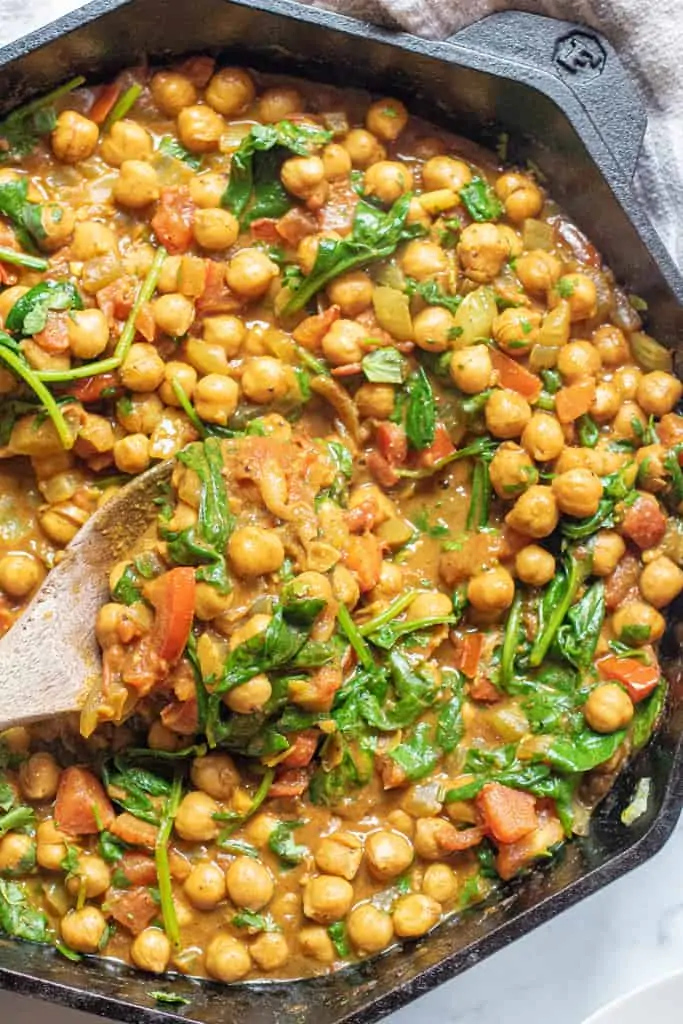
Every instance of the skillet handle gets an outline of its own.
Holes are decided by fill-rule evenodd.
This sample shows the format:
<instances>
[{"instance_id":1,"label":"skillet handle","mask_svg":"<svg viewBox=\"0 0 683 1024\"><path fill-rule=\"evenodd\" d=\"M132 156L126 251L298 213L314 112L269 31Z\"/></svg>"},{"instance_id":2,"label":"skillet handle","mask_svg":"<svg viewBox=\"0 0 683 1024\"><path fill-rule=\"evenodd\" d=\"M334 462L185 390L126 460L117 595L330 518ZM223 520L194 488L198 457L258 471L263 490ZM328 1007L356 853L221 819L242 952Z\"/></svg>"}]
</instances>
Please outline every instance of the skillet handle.
<instances>
[{"instance_id":1,"label":"skillet handle","mask_svg":"<svg viewBox=\"0 0 683 1024\"><path fill-rule=\"evenodd\" d=\"M464 28L447 41L487 56L525 66L538 72L538 86L564 109L563 94L569 93L580 106L628 179L634 175L647 124L647 117L642 97L613 47L601 34L588 27L531 13L508 11L493 14Z\"/></svg>"}]
</instances>

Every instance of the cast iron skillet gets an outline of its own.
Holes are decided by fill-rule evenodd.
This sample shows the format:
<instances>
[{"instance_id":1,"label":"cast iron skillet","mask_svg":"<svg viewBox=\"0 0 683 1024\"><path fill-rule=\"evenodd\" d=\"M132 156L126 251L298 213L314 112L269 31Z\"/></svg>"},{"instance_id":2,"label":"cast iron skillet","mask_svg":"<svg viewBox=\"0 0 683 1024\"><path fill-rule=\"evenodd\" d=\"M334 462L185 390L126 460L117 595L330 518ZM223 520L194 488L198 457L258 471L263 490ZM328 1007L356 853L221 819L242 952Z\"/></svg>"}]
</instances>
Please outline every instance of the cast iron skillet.
<instances>
[{"instance_id":1,"label":"cast iron skillet","mask_svg":"<svg viewBox=\"0 0 683 1024\"><path fill-rule=\"evenodd\" d=\"M428 42L281 0L95 0L87 6L0 51L5 109L79 72L96 81L148 54L160 56L191 51L218 51L232 61L345 84L365 85L383 94L401 95L413 110L475 139L490 141L500 129L510 133L513 159L531 159L548 177L553 194L602 251L617 277L649 303L648 330L673 348L683 329L683 282L632 192L631 183L646 126L641 100L605 39L575 25L517 12L492 16L443 43ZM285 983L269 982L221 986L178 978L159 980L100 960L73 964L48 949L0 938L0 986L135 1024L185 1020L205 1024L236 1020L244 1024L368 1024L462 971L644 861L660 848L675 826L683 801L683 705L677 667L677 627L672 623L663 650L669 654L672 693L666 720L655 740L622 775L592 821L589 837L571 844L558 863L508 887L489 907L472 909L422 940L326 978ZM619 820L638 778L651 777L652 792L647 813L628 829ZM173 991L191 1000L183 1009L160 1008L150 993L158 990Z\"/></svg>"}]
</instances>

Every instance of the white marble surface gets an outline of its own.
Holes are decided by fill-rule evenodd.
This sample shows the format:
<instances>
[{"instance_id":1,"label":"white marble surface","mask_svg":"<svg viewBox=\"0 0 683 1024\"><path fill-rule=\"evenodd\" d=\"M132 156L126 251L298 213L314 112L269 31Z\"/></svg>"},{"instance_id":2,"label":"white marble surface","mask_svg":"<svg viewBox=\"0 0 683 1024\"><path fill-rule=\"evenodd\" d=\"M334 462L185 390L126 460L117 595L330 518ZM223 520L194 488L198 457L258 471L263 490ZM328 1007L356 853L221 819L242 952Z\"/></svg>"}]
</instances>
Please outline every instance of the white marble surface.
<instances>
[{"instance_id":1,"label":"white marble surface","mask_svg":"<svg viewBox=\"0 0 683 1024\"><path fill-rule=\"evenodd\" d=\"M389 1018L390 1024L416 1024L424 1020L438 1020L446 1024L570 1024L579 1024L604 1003L683 967L683 823L663 850L645 865L488 960ZM80 5L69 0L0 0L0 45ZM41 1024L45 1019L46 1005L7 993L0 993L0 1018L15 1024ZM50 1006L50 1024L94 1024L98 1018ZM674 1024L660 1020L651 1024Z\"/></svg>"}]
</instances>

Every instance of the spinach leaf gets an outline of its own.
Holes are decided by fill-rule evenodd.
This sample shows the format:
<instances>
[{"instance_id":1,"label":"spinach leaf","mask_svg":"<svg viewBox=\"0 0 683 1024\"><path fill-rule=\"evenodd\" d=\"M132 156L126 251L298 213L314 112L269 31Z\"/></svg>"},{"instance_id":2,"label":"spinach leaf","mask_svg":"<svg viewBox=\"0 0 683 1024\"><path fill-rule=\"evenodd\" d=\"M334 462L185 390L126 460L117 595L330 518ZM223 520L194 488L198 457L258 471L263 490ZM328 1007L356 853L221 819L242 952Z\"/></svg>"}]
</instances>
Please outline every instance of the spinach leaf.
<instances>
[{"instance_id":1,"label":"spinach leaf","mask_svg":"<svg viewBox=\"0 0 683 1024\"><path fill-rule=\"evenodd\" d=\"M447 294L434 280L420 282L412 278L407 277L405 291L409 296L418 295L426 304L431 305L441 306L453 313L456 312L463 300L463 296Z\"/></svg>"},{"instance_id":2,"label":"spinach leaf","mask_svg":"<svg viewBox=\"0 0 683 1024\"><path fill-rule=\"evenodd\" d=\"M221 849L231 854L248 856L253 859L259 859L259 852L257 848L250 843L244 840L226 838L221 844Z\"/></svg>"},{"instance_id":3,"label":"spinach leaf","mask_svg":"<svg viewBox=\"0 0 683 1024\"><path fill-rule=\"evenodd\" d=\"M331 939L336 952L340 959L347 959L351 953L350 946L348 941L346 925L344 921L337 921L328 927L327 932Z\"/></svg>"},{"instance_id":4,"label":"spinach leaf","mask_svg":"<svg viewBox=\"0 0 683 1024\"><path fill-rule=\"evenodd\" d=\"M411 197L411 193L406 193L397 200L388 212L383 211L364 200L358 202L350 235L343 239L321 238L318 247L316 260L311 273L304 278L282 310L285 315L296 312L304 308L312 297L333 279L349 270L390 256L401 242L423 233L424 229L419 225L410 225L406 223Z\"/></svg>"},{"instance_id":5,"label":"spinach leaf","mask_svg":"<svg viewBox=\"0 0 683 1024\"><path fill-rule=\"evenodd\" d=\"M46 915L32 906L26 885L17 882L0 879L0 927L6 934L29 941L43 943L48 941L49 935L48 921Z\"/></svg>"},{"instance_id":6,"label":"spinach leaf","mask_svg":"<svg viewBox=\"0 0 683 1024\"><path fill-rule=\"evenodd\" d=\"M119 861L128 848L127 844L106 830L99 833L98 844L98 854L108 863L115 863Z\"/></svg>"},{"instance_id":7,"label":"spinach leaf","mask_svg":"<svg viewBox=\"0 0 683 1024\"><path fill-rule=\"evenodd\" d=\"M491 486L489 472L489 459L479 457L474 460L471 482L470 499L466 522L466 530L471 531L481 530L488 525L490 508L491 492Z\"/></svg>"},{"instance_id":8,"label":"spinach leaf","mask_svg":"<svg viewBox=\"0 0 683 1024\"><path fill-rule=\"evenodd\" d=\"M26 805L20 805L13 808L0 817L0 838L8 832L12 830L21 830L34 824L35 820L35 814L32 808Z\"/></svg>"},{"instance_id":9,"label":"spinach leaf","mask_svg":"<svg viewBox=\"0 0 683 1024\"><path fill-rule=\"evenodd\" d=\"M654 731L664 706L667 692L667 685L663 680L647 699L642 701L637 704L633 722L631 728L631 736L634 750L639 750L648 742Z\"/></svg>"},{"instance_id":10,"label":"spinach leaf","mask_svg":"<svg viewBox=\"0 0 683 1024\"><path fill-rule=\"evenodd\" d=\"M191 1000L172 992L154 991L149 994L158 1003L176 1006L190 1005Z\"/></svg>"},{"instance_id":11,"label":"spinach leaf","mask_svg":"<svg viewBox=\"0 0 683 1024\"><path fill-rule=\"evenodd\" d=\"M308 847L295 844L293 836L294 830L305 825L306 821L298 819L289 821L281 821L270 834L268 844L271 851L276 854L283 863L288 866L294 866L301 862L308 853Z\"/></svg>"},{"instance_id":12,"label":"spinach leaf","mask_svg":"<svg viewBox=\"0 0 683 1024\"><path fill-rule=\"evenodd\" d=\"M601 578L591 585L580 600L568 610L565 623L559 628L557 635L557 644L563 656L579 669L587 670L592 663L605 615L605 588Z\"/></svg>"},{"instance_id":13,"label":"spinach leaf","mask_svg":"<svg viewBox=\"0 0 683 1024\"><path fill-rule=\"evenodd\" d=\"M161 816L158 806L152 798L165 797L170 793L170 784L164 779L145 769L135 766L124 764L121 758L114 758L114 772L105 766L103 773L106 785L113 800L135 817L154 825L159 825Z\"/></svg>"},{"instance_id":14,"label":"spinach leaf","mask_svg":"<svg viewBox=\"0 0 683 1024\"><path fill-rule=\"evenodd\" d=\"M523 600L521 591L518 587L506 621L501 658L499 680L501 686L505 691L512 685L515 675L515 659L523 638Z\"/></svg>"},{"instance_id":15,"label":"spinach leaf","mask_svg":"<svg viewBox=\"0 0 683 1024\"><path fill-rule=\"evenodd\" d=\"M392 347L375 349L363 357L361 364L363 372L368 381L375 383L402 384L408 374L408 363L404 356L396 349Z\"/></svg>"},{"instance_id":16,"label":"spinach leaf","mask_svg":"<svg viewBox=\"0 0 683 1024\"><path fill-rule=\"evenodd\" d=\"M214 694L222 694L262 672L268 672L281 668L290 663L303 646L307 638L307 631L286 619L283 606L281 604L275 611L266 629L238 646L230 653L223 676L214 689Z\"/></svg>"},{"instance_id":17,"label":"spinach leaf","mask_svg":"<svg viewBox=\"0 0 683 1024\"><path fill-rule=\"evenodd\" d=\"M548 749L541 757L561 773L588 772L611 758L623 741L626 734L625 729L606 735L599 734L585 728L572 736L557 736Z\"/></svg>"},{"instance_id":18,"label":"spinach leaf","mask_svg":"<svg viewBox=\"0 0 683 1024\"><path fill-rule=\"evenodd\" d=\"M574 600L579 589L590 572L591 557L580 557L571 550L566 553L562 565L554 579L547 586L539 606L539 621L537 634L530 652L529 661L532 666L540 665L547 653Z\"/></svg>"},{"instance_id":19,"label":"spinach leaf","mask_svg":"<svg viewBox=\"0 0 683 1024\"><path fill-rule=\"evenodd\" d=\"M19 298L8 313L5 327L19 336L30 336L41 332L46 327L48 311L53 310L83 309L83 303L75 286L69 281L48 280L35 285Z\"/></svg>"},{"instance_id":20,"label":"spinach leaf","mask_svg":"<svg viewBox=\"0 0 683 1024\"><path fill-rule=\"evenodd\" d=\"M409 443L414 449L419 450L429 447L434 442L436 423L436 403L431 384L423 368L421 366L409 379L406 385L406 408L405 427Z\"/></svg>"},{"instance_id":21,"label":"spinach leaf","mask_svg":"<svg viewBox=\"0 0 683 1024\"><path fill-rule=\"evenodd\" d=\"M247 929L250 933L271 932L278 932L282 930L276 923L270 914L263 915L248 909L242 909L232 916L231 922L235 927Z\"/></svg>"},{"instance_id":22,"label":"spinach leaf","mask_svg":"<svg viewBox=\"0 0 683 1024\"><path fill-rule=\"evenodd\" d=\"M475 176L464 186L459 191L459 195L463 203L473 220L478 222L498 220L503 213L503 206L492 187L483 178Z\"/></svg>"},{"instance_id":23,"label":"spinach leaf","mask_svg":"<svg viewBox=\"0 0 683 1024\"><path fill-rule=\"evenodd\" d=\"M452 753L457 747L464 733L464 724L462 718L462 693L453 691L447 701L438 714L436 725L436 744L446 753Z\"/></svg>"},{"instance_id":24,"label":"spinach leaf","mask_svg":"<svg viewBox=\"0 0 683 1024\"><path fill-rule=\"evenodd\" d=\"M160 140L158 148L159 152L166 156L171 157L184 163L195 171L198 171L202 164L202 157L192 153L183 146L177 139L172 136L165 136Z\"/></svg>"},{"instance_id":25,"label":"spinach leaf","mask_svg":"<svg viewBox=\"0 0 683 1024\"><path fill-rule=\"evenodd\" d=\"M590 415L586 413L579 417L577 421L578 433L580 444L585 447L595 448L599 440L599 429L597 425Z\"/></svg>"},{"instance_id":26,"label":"spinach leaf","mask_svg":"<svg viewBox=\"0 0 683 1024\"><path fill-rule=\"evenodd\" d=\"M130 605L142 600L140 585L140 577L133 564L129 564L125 568L112 592L112 596L115 601L126 605Z\"/></svg>"},{"instance_id":27,"label":"spinach leaf","mask_svg":"<svg viewBox=\"0 0 683 1024\"><path fill-rule=\"evenodd\" d=\"M454 615L445 615L415 620L409 620L395 621L388 623L366 638L375 646L388 650L392 648L404 636L440 625L454 625L458 618Z\"/></svg>"},{"instance_id":28,"label":"spinach leaf","mask_svg":"<svg viewBox=\"0 0 683 1024\"><path fill-rule=\"evenodd\" d=\"M10 160L17 161L22 159L32 152L42 137L52 131L56 125L57 115L53 104L57 99L75 90L85 82L85 77L78 75L46 94L16 108L7 115L0 123L0 137L7 143L0 153L0 161L4 162Z\"/></svg>"},{"instance_id":29,"label":"spinach leaf","mask_svg":"<svg viewBox=\"0 0 683 1024\"><path fill-rule=\"evenodd\" d=\"M356 788L363 786L371 779L373 771L373 761L368 749L359 744L352 749L346 741L342 740L341 758L338 763L328 771L322 766L318 768L312 777L309 787L309 796L313 804L334 806L348 796Z\"/></svg>"},{"instance_id":30,"label":"spinach leaf","mask_svg":"<svg viewBox=\"0 0 683 1024\"><path fill-rule=\"evenodd\" d=\"M440 753L434 744L432 737L432 729L428 722L421 722L416 727L408 739L389 751L388 756L400 766L409 781L414 781L424 777L432 771L438 762Z\"/></svg>"},{"instance_id":31,"label":"spinach leaf","mask_svg":"<svg viewBox=\"0 0 683 1024\"><path fill-rule=\"evenodd\" d=\"M5 216L11 221L18 239L23 248L29 251L33 251L36 244L43 242L47 235L42 223L43 212L48 208L28 200L28 178L24 177L20 179L0 182L0 214Z\"/></svg>"}]
</instances>

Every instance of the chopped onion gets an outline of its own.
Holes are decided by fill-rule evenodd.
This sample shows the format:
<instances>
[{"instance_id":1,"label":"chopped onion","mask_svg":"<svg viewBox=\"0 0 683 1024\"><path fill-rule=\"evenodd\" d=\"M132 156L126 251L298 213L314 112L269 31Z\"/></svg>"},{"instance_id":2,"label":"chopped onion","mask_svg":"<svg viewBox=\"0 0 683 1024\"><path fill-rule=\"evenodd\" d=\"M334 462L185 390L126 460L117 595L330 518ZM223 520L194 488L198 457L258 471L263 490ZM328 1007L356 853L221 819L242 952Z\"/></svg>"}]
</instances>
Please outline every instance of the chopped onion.
<instances>
[{"instance_id":1,"label":"chopped onion","mask_svg":"<svg viewBox=\"0 0 683 1024\"><path fill-rule=\"evenodd\" d=\"M671 372L673 365L672 352L645 332L637 331L632 334L630 339L632 351L636 360L645 371L662 371Z\"/></svg>"},{"instance_id":2,"label":"chopped onion","mask_svg":"<svg viewBox=\"0 0 683 1024\"><path fill-rule=\"evenodd\" d=\"M529 356L529 369L535 373L543 369L548 369L556 366L560 349L559 347L546 346L537 344L532 349Z\"/></svg>"},{"instance_id":3,"label":"chopped onion","mask_svg":"<svg viewBox=\"0 0 683 1024\"><path fill-rule=\"evenodd\" d=\"M556 306L545 315L537 336L537 342L538 346L557 348L567 343L570 335L570 306L565 300L561 300Z\"/></svg>"},{"instance_id":4,"label":"chopped onion","mask_svg":"<svg viewBox=\"0 0 683 1024\"><path fill-rule=\"evenodd\" d=\"M231 153L238 149L243 140L257 123L253 121L242 121L229 123L222 134L219 143L219 148L222 153Z\"/></svg>"},{"instance_id":5,"label":"chopped onion","mask_svg":"<svg viewBox=\"0 0 683 1024\"><path fill-rule=\"evenodd\" d=\"M407 295L398 289L383 285L374 287L372 300L376 319L381 327L399 341L408 341L413 339L413 325L410 310L410 301Z\"/></svg>"},{"instance_id":6,"label":"chopped onion","mask_svg":"<svg viewBox=\"0 0 683 1024\"><path fill-rule=\"evenodd\" d=\"M464 299L454 315L454 327L459 328L461 332L454 343L454 349L460 349L472 344L481 339L490 338L493 321L497 314L497 306L493 290L483 285L469 293Z\"/></svg>"},{"instance_id":7,"label":"chopped onion","mask_svg":"<svg viewBox=\"0 0 683 1024\"><path fill-rule=\"evenodd\" d=\"M345 111L322 112L320 117L326 129L333 132L334 136L343 136L347 134L350 128L348 118Z\"/></svg>"},{"instance_id":8,"label":"chopped onion","mask_svg":"<svg viewBox=\"0 0 683 1024\"><path fill-rule=\"evenodd\" d=\"M556 246L555 234L553 226L547 222L531 218L527 218L524 222L522 236L523 245L525 250L543 250L548 251L553 250Z\"/></svg>"},{"instance_id":9,"label":"chopped onion","mask_svg":"<svg viewBox=\"0 0 683 1024\"><path fill-rule=\"evenodd\" d=\"M122 277L123 269L118 257L111 252L103 255L94 257L84 264L81 276L81 286L86 293L93 295L101 289Z\"/></svg>"},{"instance_id":10,"label":"chopped onion","mask_svg":"<svg viewBox=\"0 0 683 1024\"><path fill-rule=\"evenodd\" d=\"M615 287L613 290L613 307L611 313L611 319L614 324L622 330L630 333L639 330L642 326L642 321L637 309L632 304L628 297L621 288Z\"/></svg>"}]
</instances>

